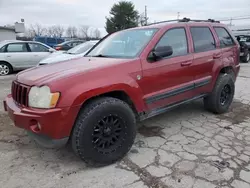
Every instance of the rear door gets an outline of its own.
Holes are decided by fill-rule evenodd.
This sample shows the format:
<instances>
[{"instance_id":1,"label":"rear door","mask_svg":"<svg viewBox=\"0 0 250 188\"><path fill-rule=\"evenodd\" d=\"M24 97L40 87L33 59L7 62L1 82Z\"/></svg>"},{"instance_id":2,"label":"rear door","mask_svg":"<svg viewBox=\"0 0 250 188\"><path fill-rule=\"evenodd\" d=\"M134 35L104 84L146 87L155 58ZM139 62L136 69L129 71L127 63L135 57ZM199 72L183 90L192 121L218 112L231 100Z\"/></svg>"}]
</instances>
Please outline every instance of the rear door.
<instances>
[{"instance_id":1,"label":"rear door","mask_svg":"<svg viewBox=\"0 0 250 188\"><path fill-rule=\"evenodd\" d=\"M222 51L223 55L222 58L222 62L224 66L235 66L236 61L238 65L239 61L238 58L239 60L238 48L235 41L234 42L233 38L227 30L223 27L216 27L218 26L214 27L216 33L220 41L220 47Z\"/></svg>"},{"instance_id":2,"label":"rear door","mask_svg":"<svg viewBox=\"0 0 250 188\"><path fill-rule=\"evenodd\" d=\"M43 45L42 44L29 42L28 45L28 46L30 50L31 62L30 60L29 66L32 67L37 65L41 60L45 58L52 53L49 52L49 48Z\"/></svg>"},{"instance_id":3,"label":"rear door","mask_svg":"<svg viewBox=\"0 0 250 188\"><path fill-rule=\"evenodd\" d=\"M212 78L213 68L215 64L220 64L222 60L222 54L221 49L217 46L216 41L216 39L213 33L213 31L211 27L206 25L201 25L203 26L189 26L191 38L192 38L193 50L192 48L194 60L193 61L194 73L193 71L194 76L194 80L195 88L194 92L198 95L202 93L205 93L210 92L212 83Z\"/></svg>"},{"instance_id":4,"label":"rear door","mask_svg":"<svg viewBox=\"0 0 250 188\"><path fill-rule=\"evenodd\" d=\"M165 31L165 32L160 38L157 43L152 50L160 46L171 46L173 50L173 54L172 55L154 62L150 62L146 59L142 60L143 72L143 77L140 82L140 85L143 91L144 95L144 99L147 105L149 110L163 106L169 105L189 98L193 97L193 92L194 86L192 70L193 55L189 51L189 47L186 30L186 26L184 24L183 27L172 28Z\"/></svg>"},{"instance_id":5,"label":"rear door","mask_svg":"<svg viewBox=\"0 0 250 188\"><path fill-rule=\"evenodd\" d=\"M13 43L7 44L6 49L5 47L4 57L5 55L5 60L11 64L14 68L20 69L27 68L31 59L29 50L28 49L27 43L23 42L25 43Z\"/></svg>"}]
</instances>

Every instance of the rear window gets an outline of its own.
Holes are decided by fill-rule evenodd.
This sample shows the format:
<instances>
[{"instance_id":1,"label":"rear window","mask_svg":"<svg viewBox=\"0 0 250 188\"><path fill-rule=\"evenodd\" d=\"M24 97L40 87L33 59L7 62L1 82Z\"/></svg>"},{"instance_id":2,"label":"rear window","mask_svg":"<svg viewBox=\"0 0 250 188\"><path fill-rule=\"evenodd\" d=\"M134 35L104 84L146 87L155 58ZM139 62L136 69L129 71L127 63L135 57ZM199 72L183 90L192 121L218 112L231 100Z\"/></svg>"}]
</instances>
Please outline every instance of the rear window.
<instances>
[{"instance_id":1,"label":"rear window","mask_svg":"<svg viewBox=\"0 0 250 188\"><path fill-rule=\"evenodd\" d=\"M212 50L216 48L215 41L215 40L209 28L207 27L191 27L191 33L193 41L194 47L194 51L197 52L201 52L208 51Z\"/></svg>"},{"instance_id":2,"label":"rear window","mask_svg":"<svg viewBox=\"0 0 250 188\"><path fill-rule=\"evenodd\" d=\"M55 44L56 43L56 39L52 38L47 38L47 43L50 43Z\"/></svg>"},{"instance_id":3,"label":"rear window","mask_svg":"<svg viewBox=\"0 0 250 188\"><path fill-rule=\"evenodd\" d=\"M222 27L214 27L215 30L217 34L220 41L220 46L222 47L226 47L231 46L235 44L232 38L226 29Z\"/></svg>"}]
</instances>

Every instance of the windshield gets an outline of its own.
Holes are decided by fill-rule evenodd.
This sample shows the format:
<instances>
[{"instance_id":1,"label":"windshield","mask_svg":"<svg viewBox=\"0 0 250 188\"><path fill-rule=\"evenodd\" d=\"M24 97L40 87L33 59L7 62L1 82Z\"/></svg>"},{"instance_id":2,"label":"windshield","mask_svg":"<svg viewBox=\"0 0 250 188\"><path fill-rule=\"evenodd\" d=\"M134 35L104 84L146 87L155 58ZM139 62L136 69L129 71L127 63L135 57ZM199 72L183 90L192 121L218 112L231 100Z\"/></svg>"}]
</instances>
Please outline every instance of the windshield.
<instances>
[{"instance_id":1,"label":"windshield","mask_svg":"<svg viewBox=\"0 0 250 188\"><path fill-rule=\"evenodd\" d=\"M72 54L80 54L85 52L92 48L97 42L85 42L85 43L78 45L75 47L67 51L67 53Z\"/></svg>"},{"instance_id":2,"label":"windshield","mask_svg":"<svg viewBox=\"0 0 250 188\"><path fill-rule=\"evenodd\" d=\"M142 50L147 44L153 36L157 30L158 29L151 28L149 29L138 29L121 31L113 34L108 37L99 44L87 54L87 56L100 57L105 57L124 58L132 58L138 56Z\"/></svg>"}]
</instances>

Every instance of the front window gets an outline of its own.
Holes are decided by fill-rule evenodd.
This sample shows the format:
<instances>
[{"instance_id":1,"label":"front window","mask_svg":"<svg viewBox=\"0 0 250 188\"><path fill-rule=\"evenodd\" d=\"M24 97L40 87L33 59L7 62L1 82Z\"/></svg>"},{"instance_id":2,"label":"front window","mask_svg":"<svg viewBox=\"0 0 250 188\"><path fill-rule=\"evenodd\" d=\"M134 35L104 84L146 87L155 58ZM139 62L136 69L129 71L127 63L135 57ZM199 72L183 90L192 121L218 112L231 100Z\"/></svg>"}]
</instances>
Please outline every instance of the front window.
<instances>
[{"instance_id":1,"label":"front window","mask_svg":"<svg viewBox=\"0 0 250 188\"><path fill-rule=\"evenodd\" d=\"M7 46L7 50L6 51L11 53L16 52L28 52L27 46L26 43L12 43L14 44L10 44Z\"/></svg>"},{"instance_id":2,"label":"front window","mask_svg":"<svg viewBox=\"0 0 250 188\"><path fill-rule=\"evenodd\" d=\"M130 58L137 57L145 46L146 46L151 39L154 35L156 33L157 29L156 29L150 28L152 29L138 29L121 31L113 34L105 39L87 54L87 56L97 57L126 58Z\"/></svg>"}]
</instances>

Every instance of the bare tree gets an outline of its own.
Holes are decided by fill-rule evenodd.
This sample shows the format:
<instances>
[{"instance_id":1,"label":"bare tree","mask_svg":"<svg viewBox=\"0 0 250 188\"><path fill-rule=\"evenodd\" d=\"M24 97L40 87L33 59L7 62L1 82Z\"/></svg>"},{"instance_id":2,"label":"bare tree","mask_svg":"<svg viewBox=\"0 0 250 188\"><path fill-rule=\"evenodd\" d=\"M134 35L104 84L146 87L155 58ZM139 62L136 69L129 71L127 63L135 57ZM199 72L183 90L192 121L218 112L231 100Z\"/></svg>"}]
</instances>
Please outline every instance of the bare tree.
<instances>
[{"instance_id":1,"label":"bare tree","mask_svg":"<svg viewBox=\"0 0 250 188\"><path fill-rule=\"evenodd\" d=\"M101 37L101 33L99 29L95 29L93 33L94 34L93 38L99 39Z\"/></svg>"},{"instance_id":2,"label":"bare tree","mask_svg":"<svg viewBox=\"0 0 250 188\"><path fill-rule=\"evenodd\" d=\"M30 28L29 28L25 30L25 36L29 38L34 38L35 36L35 35L34 31Z\"/></svg>"},{"instance_id":3,"label":"bare tree","mask_svg":"<svg viewBox=\"0 0 250 188\"><path fill-rule=\"evenodd\" d=\"M64 28L62 26L58 25L53 25L55 26L50 26L47 30L47 35L53 37L62 37L62 36L64 32Z\"/></svg>"},{"instance_id":4,"label":"bare tree","mask_svg":"<svg viewBox=\"0 0 250 188\"><path fill-rule=\"evenodd\" d=\"M87 39L89 38L89 31L90 27L86 25L81 25L79 28L79 33L80 37Z\"/></svg>"},{"instance_id":5,"label":"bare tree","mask_svg":"<svg viewBox=\"0 0 250 188\"><path fill-rule=\"evenodd\" d=\"M76 38L77 36L77 28L74 26L69 26L66 31L66 35L71 38Z\"/></svg>"},{"instance_id":6,"label":"bare tree","mask_svg":"<svg viewBox=\"0 0 250 188\"><path fill-rule=\"evenodd\" d=\"M63 34L65 29L63 29L65 28L59 25L55 25L57 26L54 26L55 32L57 37L62 37Z\"/></svg>"},{"instance_id":7,"label":"bare tree","mask_svg":"<svg viewBox=\"0 0 250 188\"><path fill-rule=\"evenodd\" d=\"M55 33L54 26L51 26L47 28L47 35L51 37L54 37L55 35Z\"/></svg>"},{"instance_id":8,"label":"bare tree","mask_svg":"<svg viewBox=\"0 0 250 188\"><path fill-rule=\"evenodd\" d=\"M35 34L33 35L36 36L41 36L46 34L47 30L46 28L41 25L37 23L33 25L33 24L30 25L30 29L31 33Z\"/></svg>"},{"instance_id":9,"label":"bare tree","mask_svg":"<svg viewBox=\"0 0 250 188\"><path fill-rule=\"evenodd\" d=\"M139 17L138 21L140 26L144 26L147 25L147 19L145 17L144 13L143 13L139 15Z\"/></svg>"}]
</instances>

